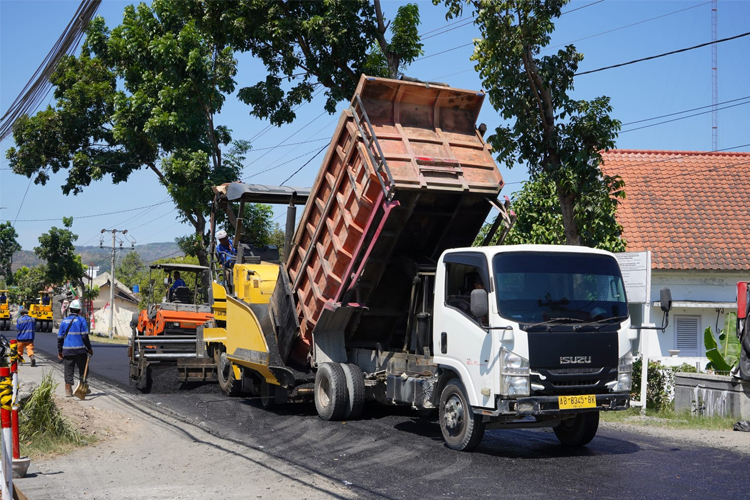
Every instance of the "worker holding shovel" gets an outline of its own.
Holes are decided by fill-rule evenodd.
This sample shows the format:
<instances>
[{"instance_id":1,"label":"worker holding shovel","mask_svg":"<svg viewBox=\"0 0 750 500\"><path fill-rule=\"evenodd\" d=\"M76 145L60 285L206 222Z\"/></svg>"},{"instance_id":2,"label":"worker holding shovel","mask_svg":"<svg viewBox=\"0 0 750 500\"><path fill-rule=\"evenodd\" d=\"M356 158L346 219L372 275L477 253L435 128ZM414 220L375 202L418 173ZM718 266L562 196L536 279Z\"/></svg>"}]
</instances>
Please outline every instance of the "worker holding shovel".
<instances>
[{"instance_id":1,"label":"worker holding shovel","mask_svg":"<svg viewBox=\"0 0 750 500\"><path fill-rule=\"evenodd\" d=\"M58 331L58 358L63 360L66 397L73 397L74 369L78 367L80 383L84 386L86 376L85 372L88 364L88 356L94 355L88 335L88 326L86 320L80 316L81 304L77 299L72 301L69 307L70 315L63 320Z\"/></svg>"}]
</instances>

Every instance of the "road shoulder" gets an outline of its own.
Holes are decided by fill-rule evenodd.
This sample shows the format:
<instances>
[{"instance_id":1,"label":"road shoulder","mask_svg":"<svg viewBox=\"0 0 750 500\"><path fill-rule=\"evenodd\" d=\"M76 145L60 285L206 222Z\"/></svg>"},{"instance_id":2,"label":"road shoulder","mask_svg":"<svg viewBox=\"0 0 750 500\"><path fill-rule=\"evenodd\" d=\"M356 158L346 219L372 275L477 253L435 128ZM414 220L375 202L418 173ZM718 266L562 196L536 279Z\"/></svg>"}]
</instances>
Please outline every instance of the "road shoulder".
<instances>
[{"instance_id":1,"label":"road shoulder","mask_svg":"<svg viewBox=\"0 0 750 500\"><path fill-rule=\"evenodd\" d=\"M166 414L136 403L133 395L115 387L90 381L92 392L85 401L65 398L60 364L45 357L38 356L38 368L23 366L20 372L21 383L38 382L44 373L51 373L59 384L55 395L62 400L61 409L85 432L95 435L100 439L95 445L84 447L64 456L44 457L32 464L28 477L14 480L26 496L35 500L67 498L104 498L116 500L138 498L163 499L201 499L294 498L315 500L326 498L355 498L355 493L339 482L276 458L256 449L212 435L198 427L181 421Z\"/></svg>"}]
</instances>

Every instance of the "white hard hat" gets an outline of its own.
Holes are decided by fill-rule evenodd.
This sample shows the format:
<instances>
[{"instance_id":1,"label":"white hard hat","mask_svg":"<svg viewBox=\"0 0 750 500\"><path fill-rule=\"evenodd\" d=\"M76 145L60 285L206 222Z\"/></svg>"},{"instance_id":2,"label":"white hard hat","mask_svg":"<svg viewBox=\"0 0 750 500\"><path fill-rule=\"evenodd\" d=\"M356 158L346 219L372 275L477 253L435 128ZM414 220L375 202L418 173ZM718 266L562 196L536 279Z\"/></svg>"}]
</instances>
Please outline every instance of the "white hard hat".
<instances>
[{"instance_id":1,"label":"white hard hat","mask_svg":"<svg viewBox=\"0 0 750 500\"><path fill-rule=\"evenodd\" d=\"M69 309L75 309L79 310L82 308L80 300L76 299L74 300L73 300L69 306Z\"/></svg>"},{"instance_id":2,"label":"white hard hat","mask_svg":"<svg viewBox=\"0 0 750 500\"><path fill-rule=\"evenodd\" d=\"M224 230L219 230L216 234L216 238L220 240L225 238L228 236L226 231Z\"/></svg>"}]
</instances>

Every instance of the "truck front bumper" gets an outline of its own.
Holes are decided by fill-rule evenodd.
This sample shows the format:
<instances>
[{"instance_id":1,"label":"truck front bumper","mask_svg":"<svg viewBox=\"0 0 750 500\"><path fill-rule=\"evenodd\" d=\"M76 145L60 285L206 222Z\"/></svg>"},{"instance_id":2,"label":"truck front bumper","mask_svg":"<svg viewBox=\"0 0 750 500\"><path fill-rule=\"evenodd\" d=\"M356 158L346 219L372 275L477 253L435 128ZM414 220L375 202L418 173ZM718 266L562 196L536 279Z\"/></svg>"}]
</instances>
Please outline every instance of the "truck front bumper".
<instances>
[{"instance_id":1,"label":"truck front bumper","mask_svg":"<svg viewBox=\"0 0 750 500\"><path fill-rule=\"evenodd\" d=\"M491 410L475 409L475 413L491 416L539 416L544 415L551 416L593 411L614 411L627 409L630 405L630 399L628 394L596 394L596 407L573 409L560 409L558 396L537 396L514 399L506 399L498 398L496 411Z\"/></svg>"}]
</instances>

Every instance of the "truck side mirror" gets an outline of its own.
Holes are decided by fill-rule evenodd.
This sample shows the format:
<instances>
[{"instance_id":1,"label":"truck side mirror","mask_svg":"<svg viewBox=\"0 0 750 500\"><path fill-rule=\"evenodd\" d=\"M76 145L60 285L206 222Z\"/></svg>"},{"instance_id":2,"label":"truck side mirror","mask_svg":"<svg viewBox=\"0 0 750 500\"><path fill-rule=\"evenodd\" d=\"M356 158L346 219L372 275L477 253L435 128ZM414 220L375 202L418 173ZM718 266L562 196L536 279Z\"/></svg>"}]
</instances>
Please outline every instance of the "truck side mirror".
<instances>
[{"instance_id":1,"label":"truck side mirror","mask_svg":"<svg viewBox=\"0 0 750 500\"><path fill-rule=\"evenodd\" d=\"M660 291L660 303L662 311L667 312L671 311L672 303L671 292L669 288L662 288Z\"/></svg>"},{"instance_id":2,"label":"truck side mirror","mask_svg":"<svg viewBox=\"0 0 750 500\"><path fill-rule=\"evenodd\" d=\"M488 295L486 290L482 289L476 289L472 291L470 297L470 305L471 313L474 317L481 318L488 314Z\"/></svg>"}]
</instances>

